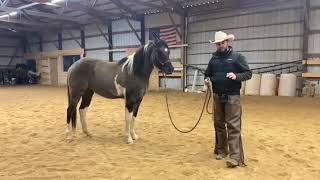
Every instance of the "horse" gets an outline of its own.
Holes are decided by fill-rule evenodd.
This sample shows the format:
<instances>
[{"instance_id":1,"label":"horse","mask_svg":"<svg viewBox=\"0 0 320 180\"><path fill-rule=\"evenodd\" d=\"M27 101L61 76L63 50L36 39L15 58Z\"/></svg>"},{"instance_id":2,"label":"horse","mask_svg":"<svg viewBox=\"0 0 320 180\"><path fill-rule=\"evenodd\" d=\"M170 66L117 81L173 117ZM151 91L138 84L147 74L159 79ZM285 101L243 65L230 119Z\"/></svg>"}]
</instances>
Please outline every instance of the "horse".
<instances>
[{"instance_id":1,"label":"horse","mask_svg":"<svg viewBox=\"0 0 320 180\"><path fill-rule=\"evenodd\" d=\"M93 94L96 93L106 98L111 99L121 98L125 99L125 123L126 121L125 131L127 138L127 143L131 144L139 138L134 129L135 121L137 116L139 107L147 90L149 82L150 75L155 66L156 68L166 74L170 74L175 70L169 59L170 50L167 44L164 40L158 39L141 47L131 55L123 58L117 62L111 62L90 58L84 58L74 63L69 69L67 75L67 91L68 97L67 120L67 127L66 134L68 139L72 140L75 135L77 110L77 105L81 98L81 103L79 108L80 120L82 127L82 132L88 136L91 136L87 128L87 124L86 113L91 101Z\"/></svg>"}]
</instances>

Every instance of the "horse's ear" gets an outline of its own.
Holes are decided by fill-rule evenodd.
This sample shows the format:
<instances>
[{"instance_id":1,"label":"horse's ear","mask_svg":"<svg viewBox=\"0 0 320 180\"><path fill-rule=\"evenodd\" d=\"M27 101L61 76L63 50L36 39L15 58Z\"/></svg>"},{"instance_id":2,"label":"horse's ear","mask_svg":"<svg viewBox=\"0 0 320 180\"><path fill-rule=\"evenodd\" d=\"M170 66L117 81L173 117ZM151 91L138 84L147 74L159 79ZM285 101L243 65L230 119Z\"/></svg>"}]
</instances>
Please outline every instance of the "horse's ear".
<instances>
[{"instance_id":1,"label":"horse's ear","mask_svg":"<svg viewBox=\"0 0 320 180\"><path fill-rule=\"evenodd\" d=\"M152 32L152 35L154 39L155 43L159 42L160 40L159 34L157 34L154 32Z\"/></svg>"}]
</instances>

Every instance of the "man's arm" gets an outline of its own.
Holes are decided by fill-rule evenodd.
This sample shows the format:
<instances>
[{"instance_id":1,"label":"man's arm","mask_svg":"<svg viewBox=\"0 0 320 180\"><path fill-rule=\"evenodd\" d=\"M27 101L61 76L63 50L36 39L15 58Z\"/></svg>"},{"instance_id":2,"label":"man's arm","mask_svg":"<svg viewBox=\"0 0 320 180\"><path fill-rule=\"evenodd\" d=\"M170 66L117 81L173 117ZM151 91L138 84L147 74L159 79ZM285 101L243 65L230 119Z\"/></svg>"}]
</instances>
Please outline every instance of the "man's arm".
<instances>
[{"instance_id":1,"label":"man's arm","mask_svg":"<svg viewBox=\"0 0 320 180\"><path fill-rule=\"evenodd\" d=\"M239 81L245 81L251 79L252 75L252 72L249 67L246 61L244 56L240 54L238 59L237 64L239 69L239 73L234 74L236 75L236 80Z\"/></svg>"},{"instance_id":2,"label":"man's arm","mask_svg":"<svg viewBox=\"0 0 320 180\"><path fill-rule=\"evenodd\" d=\"M210 60L207 67L205 72L204 75L204 79L207 79L213 76L212 67L211 68L212 62L211 60Z\"/></svg>"}]
</instances>

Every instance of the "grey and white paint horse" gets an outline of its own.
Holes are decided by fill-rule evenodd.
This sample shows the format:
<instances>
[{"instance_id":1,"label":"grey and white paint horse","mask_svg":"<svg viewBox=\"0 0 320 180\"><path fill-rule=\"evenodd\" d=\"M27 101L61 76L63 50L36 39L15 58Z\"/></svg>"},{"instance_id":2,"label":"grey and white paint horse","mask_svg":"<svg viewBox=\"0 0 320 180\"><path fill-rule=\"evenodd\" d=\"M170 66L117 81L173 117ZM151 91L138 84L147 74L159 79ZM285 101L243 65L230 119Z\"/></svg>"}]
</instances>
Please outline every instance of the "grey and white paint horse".
<instances>
[{"instance_id":1,"label":"grey and white paint horse","mask_svg":"<svg viewBox=\"0 0 320 180\"><path fill-rule=\"evenodd\" d=\"M125 98L125 115L127 142L130 144L139 137L135 134L134 126L140 104L147 90L149 82L150 75L154 67L155 66L163 72L167 74L172 73L174 69L169 59L170 50L164 40L157 40L147 44L139 49L133 54L120 60L119 62L109 62L88 58L82 59L76 62L69 68L67 81L68 91L67 127L67 138L72 139L75 133L76 123L76 110L78 102L82 99L79 110L83 133L90 135L87 129L86 114L87 108L89 107L93 94L96 93L106 98L114 99L117 98Z\"/></svg>"}]
</instances>

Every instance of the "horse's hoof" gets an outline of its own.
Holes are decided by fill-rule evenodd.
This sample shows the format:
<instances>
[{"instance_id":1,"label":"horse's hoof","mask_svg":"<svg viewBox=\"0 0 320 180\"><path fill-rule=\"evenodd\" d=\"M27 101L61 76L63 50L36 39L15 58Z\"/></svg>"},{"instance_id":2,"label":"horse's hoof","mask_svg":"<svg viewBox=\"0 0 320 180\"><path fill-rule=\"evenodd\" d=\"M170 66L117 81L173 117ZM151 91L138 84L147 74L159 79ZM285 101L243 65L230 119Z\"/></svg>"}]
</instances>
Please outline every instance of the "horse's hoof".
<instances>
[{"instance_id":1,"label":"horse's hoof","mask_svg":"<svg viewBox=\"0 0 320 180\"><path fill-rule=\"evenodd\" d=\"M92 136L92 134L88 132L84 132L84 133L86 136L91 138Z\"/></svg>"},{"instance_id":2,"label":"horse's hoof","mask_svg":"<svg viewBox=\"0 0 320 180\"><path fill-rule=\"evenodd\" d=\"M138 135L134 134L133 133L132 138L133 140L137 140L139 137Z\"/></svg>"},{"instance_id":3,"label":"horse's hoof","mask_svg":"<svg viewBox=\"0 0 320 180\"><path fill-rule=\"evenodd\" d=\"M131 138L127 140L127 144L129 144L129 145L134 143L134 142Z\"/></svg>"},{"instance_id":4,"label":"horse's hoof","mask_svg":"<svg viewBox=\"0 0 320 180\"><path fill-rule=\"evenodd\" d=\"M74 137L73 135L67 135L66 138L66 140L70 142L71 141L73 141Z\"/></svg>"}]
</instances>

